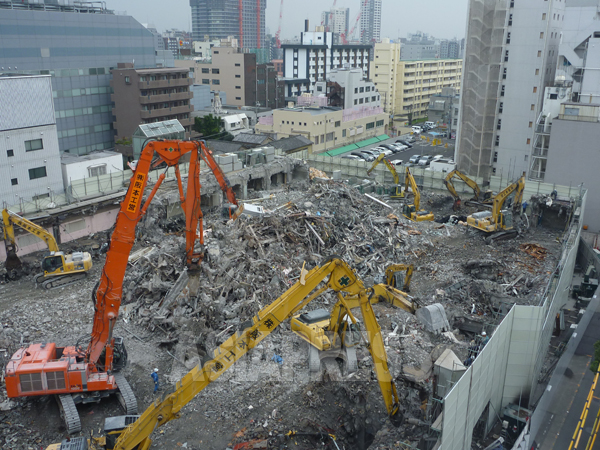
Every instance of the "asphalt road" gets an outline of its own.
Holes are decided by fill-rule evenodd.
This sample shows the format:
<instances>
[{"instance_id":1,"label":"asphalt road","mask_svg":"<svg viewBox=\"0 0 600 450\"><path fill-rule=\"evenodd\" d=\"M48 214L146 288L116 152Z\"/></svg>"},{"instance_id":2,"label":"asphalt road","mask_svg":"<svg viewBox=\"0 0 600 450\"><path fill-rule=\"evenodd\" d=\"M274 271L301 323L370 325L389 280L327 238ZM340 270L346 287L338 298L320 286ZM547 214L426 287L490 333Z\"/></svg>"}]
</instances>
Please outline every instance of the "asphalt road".
<instances>
[{"instance_id":1,"label":"asphalt road","mask_svg":"<svg viewBox=\"0 0 600 450\"><path fill-rule=\"evenodd\" d=\"M568 367L565 372L565 376L559 386L552 387L558 390L557 395L547 411L545 423L536 439L538 449L556 450L561 449L595 449L600 448L600 435L595 441L595 445L587 447L590 436L597 433L598 429L594 428L595 422L600 413L600 387L594 381L595 375L588 369L594 350L593 344L600 340L600 312L597 308L582 338Z\"/></svg>"}]
</instances>

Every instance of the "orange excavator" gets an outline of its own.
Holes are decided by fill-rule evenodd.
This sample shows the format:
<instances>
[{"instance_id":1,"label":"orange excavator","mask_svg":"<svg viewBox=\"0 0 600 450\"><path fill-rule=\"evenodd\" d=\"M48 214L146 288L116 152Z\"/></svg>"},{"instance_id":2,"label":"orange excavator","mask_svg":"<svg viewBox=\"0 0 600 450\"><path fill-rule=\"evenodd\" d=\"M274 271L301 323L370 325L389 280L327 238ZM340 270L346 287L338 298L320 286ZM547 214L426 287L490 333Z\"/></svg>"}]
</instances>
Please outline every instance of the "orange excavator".
<instances>
[{"instance_id":1,"label":"orange excavator","mask_svg":"<svg viewBox=\"0 0 600 450\"><path fill-rule=\"evenodd\" d=\"M124 277L129 255L135 240L135 227L144 214L165 177L165 173L161 174L146 200L142 202L150 170L159 166L174 167L186 221L186 260L189 267L202 261L202 253L195 251L196 241L203 242L202 214L200 208L200 159L205 161L214 174L230 203L237 204L234 193L222 171L203 142L191 141L166 140L149 142L144 148L134 170L129 187L119 211L100 280L92 292L94 311L93 328L88 346L78 343L74 346L60 347L53 343L33 344L16 352L7 364L4 377L9 398L56 395L62 417L70 434L80 431L81 427L76 404L96 402L112 394L116 393L127 414L137 414L137 402L132 390L123 375L119 371L127 363L127 354L122 338L113 335L121 302ZM186 154L190 155L190 168L185 196L178 165Z\"/></svg>"}]
</instances>

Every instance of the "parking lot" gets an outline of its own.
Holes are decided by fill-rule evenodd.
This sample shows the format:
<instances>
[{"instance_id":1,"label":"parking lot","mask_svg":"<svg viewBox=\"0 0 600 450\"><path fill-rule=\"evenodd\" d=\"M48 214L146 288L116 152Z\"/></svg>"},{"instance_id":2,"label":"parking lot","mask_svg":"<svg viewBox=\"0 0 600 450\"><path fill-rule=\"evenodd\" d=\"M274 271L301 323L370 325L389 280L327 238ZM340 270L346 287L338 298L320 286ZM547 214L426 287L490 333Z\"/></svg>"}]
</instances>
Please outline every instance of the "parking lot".
<instances>
[{"instance_id":1,"label":"parking lot","mask_svg":"<svg viewBox=\"0 0 600 450\"><path fill-rule=\"evenodd\" d=\"M413 147L401 152L388 156L389 161L402 160L405 165L412 155L417 155L424 156L428 155L431 156L442 155L446 159L453 159L454 157L455 140L451 139L441 138L442 144L434 146L432 144L434 137L427 132L422 135L425 139L415 134L416 141L412 143ZM403 135L386 140L360 149L361 150L368 150L386 144L394 143L399 139L405 139L408 135L404 133ZM429 143L427 140L429 137Z\"/></svg>"}]
</instances>

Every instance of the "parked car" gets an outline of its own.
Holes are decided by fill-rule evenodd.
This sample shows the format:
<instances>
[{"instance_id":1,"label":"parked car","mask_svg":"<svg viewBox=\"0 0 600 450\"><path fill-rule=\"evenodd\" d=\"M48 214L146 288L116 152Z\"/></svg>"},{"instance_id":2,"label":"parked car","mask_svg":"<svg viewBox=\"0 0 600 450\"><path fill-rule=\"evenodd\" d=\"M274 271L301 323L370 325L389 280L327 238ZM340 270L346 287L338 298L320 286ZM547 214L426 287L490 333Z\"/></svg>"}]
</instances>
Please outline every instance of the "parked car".
<instances>
[{"instance_id":1,"label":"parked car","mask_svg":"<svg viewBox=\"0 0 600 450\"><path fill-rule=\"evenodd\" d=\"M389 156L393 154L394 152L390 149L386 148L382 150L382 153L386 154L385 155L385 156Z\"/></svg>"},{"instance_id":2,"label":"parked car","mask_svg":"<svg viewBox=\"0 0 600 450\"><path fill-rule=\"evenodd\" d=\"M361 159L365 161L369 162L374 160L373 156L365 154L366 153L356 152L352 152L351 155Z\"/></svg>"},{"instance_id":3,"label":"parked car","mask_svg":"<svg viewBox=\"0 0 600 450\"><path fill-rule=\"evenodd\" d=\"M344 155L340 157L344 159L349 159L358 160L363 159L358 156L350 154L351 155Z\"/></svg>"},{"instance_id":4,"label":"parked car","mask_svg":"<svg viewBox=\"0 0 600 450\"><path fill-rule=\"evenodd\" d=\"M432 161L436 161L445 157L442 155L435 155L434 157L433 155Z\"/></svg>"},{"instance_id":5,"label":"parked car","mask_svg":"<svg viewBox=\"0 0 600 450\"><path fill-rule=\"evenodd\" d=\"M401 152L406 151L409 147L405 145L401 144L394 144L394 148L395 148L397 152Z\"/></svg>"},{"instance_id":6,"label":"parked car","mask_svg":"<svg viewBox=\"0 0 600 450\"><path fill-rule=\"evenodd\" d=\"M419 126L412 126L412 128L411 128L413 133L419 134L423 131L421 127Z\"/></svg>"},{"instance_id":7,"label":"parked car","mask_svg":"<svg viewBox=\"0 0 600 450\"><path fill-rule=\"evenodd\" d=\"M436 126L435 122L430 121L426 121L428 122L425 122L425 125L430 129L436 128Z\"/></svg>"},{"instance_id":8,"label":"parked car","mask_svg":"<svg viewBox=\"0 0 600 450\"><path fill-rule=\"evenodd\" d=\"M394 160L389 162L391 163L391 164L395 166L401 166L403 164L403 160Z\"/></svg>"},{"instance_id":9,"label":"parked car","mask_svg":"<svg viewBox=\"0 0 600 450\"><path fill-rule=\"evenodd\" d=\"M367 157L368 158L367 161L374 161L375 159L378 155L375 154L369 151L361 151L360 153L364 154L366 158Z\"/></svg>"},{"instance_id":10,"label":"parked car","mask_svg":"<svg viewBox=\"0 0 600 450\"><path fill-rule=\"evenodd\" d=\"M425 156L424 156L418 160L418 165L421 166L429 166L433 158L432 156L427 155Z\"/></svg>"},{"instance_id":11,"label":"parked car","mask_svg":"<svg viewBox=\"0 0 600 450\"><path fill-rule=\"evenodd\" d=\"M396 143L399 144L400 144L409 148L411 148L414 146L407 140L397 140Z\"/></svg>"},{"instance_id":12,"label":"parked car","mask_svg":"<svg viewBox=\"0 0 600 450\"><path fill-rule=\"evenodd\" d=\"M409 160L410 163L415 164L421 159L421 155L413 155Z\"/></svg>"},{"instance_id":13,"label":"parked car","mask_svg":"<svg viewBox=\"0 0 600 450\"><path fill-rule=\"evenodd\" d=\"M383 144L380 146L390 150L395 153L397 150L394 146L393 144Z\"/></svg>"}]
</instances>

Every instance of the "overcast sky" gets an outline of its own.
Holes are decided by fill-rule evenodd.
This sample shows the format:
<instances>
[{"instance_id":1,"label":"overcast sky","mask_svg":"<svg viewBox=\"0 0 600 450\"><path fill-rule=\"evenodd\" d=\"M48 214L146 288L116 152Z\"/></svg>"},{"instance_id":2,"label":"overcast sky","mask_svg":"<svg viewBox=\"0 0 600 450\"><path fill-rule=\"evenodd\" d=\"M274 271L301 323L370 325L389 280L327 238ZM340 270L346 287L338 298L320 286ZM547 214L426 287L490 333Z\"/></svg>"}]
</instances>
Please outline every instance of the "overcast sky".
<instances>
[{"instance_id":1,"label":"overcast sky","mask_svg":"<svg viewBox=\"0 0 600 450\"><path fill-rule=\"evenodd\" d=\"M467 4L468 0L382 0L382 37L398 38L417 31L423 31L439 38L463 38L465 33ZM125 11L141 23L153 24L159 31L175 28L191 31L191 10L188 0L106 0L107 7L116 11ZM282 40L298 36L303 29L305 19L309 19L311 31L321 22L321 11L330 9L335 0L283 0ZM266 25L271 33L275 34L279 25L279 13L281 0L267 0ZM336 7L350 7L350 29L358 16L361 0L337 0ZM355 35L358 36L358 26Z\"/></svg>"}]
</instances>

